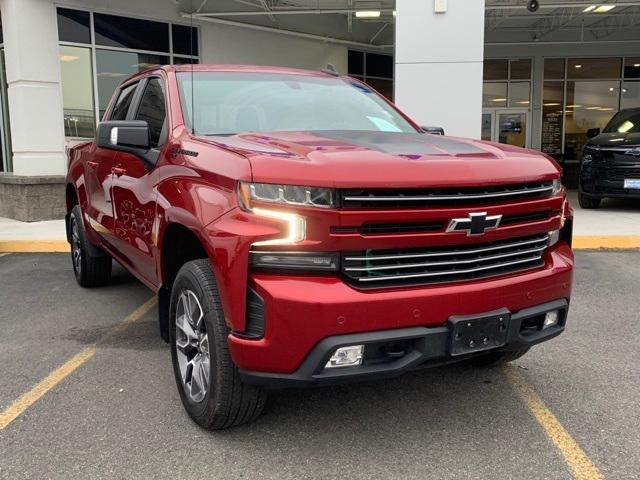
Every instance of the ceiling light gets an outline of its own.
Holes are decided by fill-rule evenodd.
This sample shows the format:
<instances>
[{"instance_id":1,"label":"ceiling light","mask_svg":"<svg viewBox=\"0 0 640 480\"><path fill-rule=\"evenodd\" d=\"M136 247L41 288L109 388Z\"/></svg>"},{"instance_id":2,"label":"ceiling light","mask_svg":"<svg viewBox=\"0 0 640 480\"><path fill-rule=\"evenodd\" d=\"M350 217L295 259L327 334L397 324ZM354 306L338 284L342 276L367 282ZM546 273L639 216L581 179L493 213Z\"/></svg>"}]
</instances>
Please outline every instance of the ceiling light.
<instances>
[{"instance_id":1,"label":"ceiling light","mask_svg":"<svg viewBox=\"0 0 640 480\"><path fill-rule=\"evenodd\" d=\"M613 108L600 108L597 110L602 111L613 111Z\"/></svg>"},{"instance_id":2,"label":"ceiling light","mask_svg":"<svg viewBox=\"0 0 640 480\"><path fill-rule=\"evenodd\" d=\"M380 17L381 13L380 11L356 11L354 15L358 18L376 18Z\"/></svg>"},{"instance_id":3,"label":"ceiling light","mask_svg":"<svg viewBox=\"0 0 640 480\"><path fill-rule=\"evenodd\" d=\"M573 66L575 67L574 68L578 69L582 68L582 65L581 64L577 64Z\"/></svg>"},{"instance_id":4,"label":"ceiling light","mask_svg":"<svg viewBox=\"0 0 640 480\"><path fill-rule=\"evenodd\" d=\"M490 100L493 102L506 102L507 99L505 98L494 98Z\"/></svg>"},{"instance_id":5,"label":"ceiling light","mask_svg":"<svg viewBox=\"0 0 640 480\"><path fill-rule=\"evenodd\" d=\"M550 103L545 103L542 105L547 106L557 106L561 105L560 103L552 102Z\"/></svg>"},{"instance_id":6,"label":"ceiling light","mask_svg":"<svg viewBox=\"0 0 640 480\"><path fill-rule=\"evenodd\" d=\"M594 11L594 13L605 13L615 8L617 6L613 5L599 5Z\"/></svg>"},{"instance_id":7,"label":"ceiling light","mask_svg":"<svg viewBox=\"0 0 640 480\"><path fill-rule=\"evenodd\" d=\"M78 56L70 55L62 55L61 54L60 59L62 62L71 62L79 59L79 57Z\"/></svg>"},{"instance_id":8,"label":"ceiling light","mask_svg":"<svg viewBox=\"0 0 640 480\"><path fill-rule=\"evenodd\" d=\"M392 13L395 18L396 16L396 10L392 10L394 11Z\"/></svg>"},{"instance_id":9,"label":"ceiling light","mask_svg":"<svg viewBox=\"0 0 640 480\"><path fill-rule=\"evenodd\" d=\"M519 101L515 103L523 105L527 105L531 102L527 101Z\"/></svg>"},{"instance_id":10,"label":"ceiling light","mask_svg":"<svg viewBox=\"0 0 640 480\"><path fill-rule=\"evenodd\" d=\"M633 64L633 67L638 68L640 67L640 63L635 63L637 64Z\"/></svg>"},{"instance_id":11,"label":"ceiling light","mask_svg":"<svg viewBox=\"0 0 640 480\"><path fill-rule=\"evenodd\" d=\"M598 6L594 5L592 5L587 7L582 11L585 13L587 13L592 11Z\"/></svg>"},{"instance_id":12,"label":"ceiling light","mask_svg":"<svg viewBox=\"0 0 640 480\"><path fill-rule=\"evenodd\" d=\"M575 104L577 105L567 105L567 108L581 108L582 106L583 105L579 105Z\"/></svg>"},{"instance_id":13,"label":"ceiling light","mask_svg":"<svg viewBox=\"0 0 640 480\"><path fill-rule=\"evenodd\" d=\"M591 107L586 107L586 110L598 110L602 107L596 106L589 106Z\"/></svg>"},{"instance_id":14,"label":"ceiling light","mask_svg":"<svg viewBox=\"0 0 640 480\"><path fill-rule=\"evenodd\" d=\"M623 133L625 133L632 129L634 127L634 123L628 120L626 120L623 124L618 127L618 132Z\"/></svg>"}]
</instances>

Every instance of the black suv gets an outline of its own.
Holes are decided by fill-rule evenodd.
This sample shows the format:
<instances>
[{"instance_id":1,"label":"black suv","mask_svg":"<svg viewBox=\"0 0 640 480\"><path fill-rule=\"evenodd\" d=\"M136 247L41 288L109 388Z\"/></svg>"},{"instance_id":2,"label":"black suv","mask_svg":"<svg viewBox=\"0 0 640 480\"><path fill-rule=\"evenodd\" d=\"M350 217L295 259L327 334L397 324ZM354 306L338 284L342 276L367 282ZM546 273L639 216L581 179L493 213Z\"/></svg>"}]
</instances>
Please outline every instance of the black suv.
<instances>
[{"instance_id":1,"label":"black suv","mask_svg":"<svg viewBox=\"0 0 640 480\"><path fill-rule=\"evenodd\" d=\"M640 198L640 108L621 110L612 118L601 133L599 129L589 129L587 135L590 139L584 148L580 164L579 187L579 203L582 208L598 208L602 199L606 197L623 197Z\"/></svg>"}]
</instances>

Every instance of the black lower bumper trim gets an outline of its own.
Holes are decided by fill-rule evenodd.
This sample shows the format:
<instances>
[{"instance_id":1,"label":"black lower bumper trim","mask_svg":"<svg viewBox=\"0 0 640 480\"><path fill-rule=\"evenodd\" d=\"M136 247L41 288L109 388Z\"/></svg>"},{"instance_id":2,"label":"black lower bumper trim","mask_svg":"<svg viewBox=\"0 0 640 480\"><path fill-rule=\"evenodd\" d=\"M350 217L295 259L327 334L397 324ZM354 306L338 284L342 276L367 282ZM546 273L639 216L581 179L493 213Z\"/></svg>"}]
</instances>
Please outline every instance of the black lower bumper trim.
<instances>
[{"instance_id":1,"label":"black lower bumper trim","mask_svg":"<svg viewBox=\"0 0 640 480\"><path fill-rule=\"evenodd\" d=\"M334 336L326 338L318 343L295 372L288 374L239 370L243 382L270 388L284 388L318 386L393 377L414 369L431 367L462 360L491 351L509 351L522 349L550 339L560 334L565 327L569 303L564 299L554 301L524 309L512 314L506 308L477 315L452 317L447 325L433 328L417 327ZM503 318L508 323L506 335L499 339L498 347L489 349L479 346L476 351L471 350L462 355L456 350L452 351L454 326L467 319L476 322L484 318L490 319ZM362 366L325 369L326 363L336 350L342 346L365 344L365 354ZM543 329L542 322L546 313L555 310L559 310L558 325Z\"/></svg>"}]
</instances>

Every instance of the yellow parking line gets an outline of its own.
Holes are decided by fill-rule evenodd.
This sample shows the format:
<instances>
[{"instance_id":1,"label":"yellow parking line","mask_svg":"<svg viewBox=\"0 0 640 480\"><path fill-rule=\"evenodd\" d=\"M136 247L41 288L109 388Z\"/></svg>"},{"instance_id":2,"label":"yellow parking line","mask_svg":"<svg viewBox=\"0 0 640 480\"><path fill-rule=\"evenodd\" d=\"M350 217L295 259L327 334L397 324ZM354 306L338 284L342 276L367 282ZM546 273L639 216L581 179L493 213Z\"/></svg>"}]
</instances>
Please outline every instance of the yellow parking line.
<instances>
[{"instance_id":1,"label":"yellow parking line","mask_svg":"<svg viewBox=\"0 0 640 480\"><path fill-rule=\"evenodd\" d=\"M547 407L521 372L515 366L507 365L504 369L505 374L516 392L520 397L544 431L547 436L561 453L565 461L572 471L575 480L602 480L603 476L595 465Z\"/></svg>"},{"instance_id":2,"label":"yellow parking line","mask_svg":"<svg viewBox=\"0 0 640 480\"><path fill-rule=\"evenodd\" d=\"M574 236L573 241L573 249L636 249L640 248L640 236Z\"/></svg>"},{"instance_id":3,"label":"yellow parking line","mask_svg":"<svg viewBox=\"0 0 640 480\"><path fill-rule=\"evenodd\" d=\"M65 252L69 252L69 244L64 240L0 240L0 252L13 253L34 253Z\"/></svg>"},{"instance_id":4,"label":"yellow parking line","mask_svg":"<svg viewBox=\"0 0 640 480\"><path fill-rule=\"evenodd\" d=\"M84 349L48 375L37 384L30 390L21 396L0 413L0 432L25 411L59 383L94 356L98 346L114 334L122 331L138 320L152 308L156 303L156 297L149 300L135 310L113 328L98 341Z\"/></svg>"}]
</instances>

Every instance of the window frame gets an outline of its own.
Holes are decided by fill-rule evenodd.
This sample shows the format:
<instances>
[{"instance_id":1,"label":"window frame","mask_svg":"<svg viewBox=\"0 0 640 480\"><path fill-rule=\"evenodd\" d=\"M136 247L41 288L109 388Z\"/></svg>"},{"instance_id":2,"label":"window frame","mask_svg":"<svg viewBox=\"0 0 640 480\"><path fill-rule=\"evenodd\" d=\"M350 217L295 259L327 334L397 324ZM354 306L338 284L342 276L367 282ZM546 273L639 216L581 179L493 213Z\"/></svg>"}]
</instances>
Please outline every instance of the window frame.
<instances>
[{"instance_id":1,"label":"window frame","mask_svg":"<svg viewBox=\"0 0 640 480\"><path fill-rule=\"evenodd\" d=\"M118 120L114 120L112 117L113 112L118 101L124 90L130 87L135 85L132 98L126 113L125 118L119 120L129 120L131 113L132 107L137 99L140 86L140 78L136 78L129 81L118 86L116 91L112 96L107 109L104 114L103 121L120 121Z\"/></svg>"}]
</instances>

